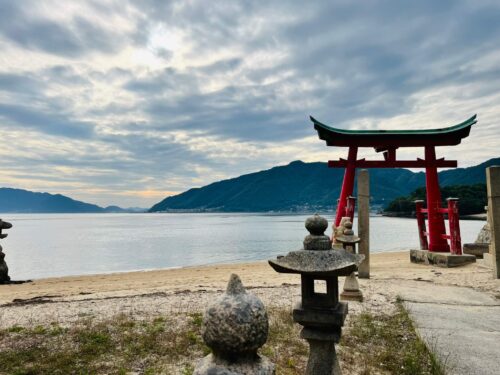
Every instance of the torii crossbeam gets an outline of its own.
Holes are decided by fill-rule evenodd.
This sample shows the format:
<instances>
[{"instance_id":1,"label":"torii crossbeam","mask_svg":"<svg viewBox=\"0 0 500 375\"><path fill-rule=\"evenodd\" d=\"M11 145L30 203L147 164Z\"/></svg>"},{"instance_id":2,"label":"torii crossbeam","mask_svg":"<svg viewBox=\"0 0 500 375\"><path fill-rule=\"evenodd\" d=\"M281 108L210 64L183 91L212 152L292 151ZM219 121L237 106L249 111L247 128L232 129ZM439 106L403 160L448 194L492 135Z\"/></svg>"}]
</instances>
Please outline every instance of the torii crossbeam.
<instances>
[{"instance_id":1,"label":"torii crossbeam","mask_svg":"<svg viewBox=\"0 0 500 375\"><path fill-rule=\"evenodd\" d=\"M335 128L324 124L311 117L310 118L321 139L326 141L327 146L349 147L348 158L328 162L328 166L345 168L345 172L334 224L338 226L344 213L347 202L347 198L353 194L355 172L355 168L426 168L426 191L429 234L429 251L440 252L449 252L450 248L446 240L444 219L441 208L441 197L438 179L437 168L452 168L457 167L457 161L436 157L435 146L443 146L458 145L462 139L468 136L471 128L477 121L475 115L465 121L455 126L438 129L410 130L347 130ZM401 147L425 147L425 159L407 160L396 160L396 150ZM373 160L357 159L357 153L359 147L373 147L375 151L383 153L384 160Z\"/></svg>"}]
</instances>

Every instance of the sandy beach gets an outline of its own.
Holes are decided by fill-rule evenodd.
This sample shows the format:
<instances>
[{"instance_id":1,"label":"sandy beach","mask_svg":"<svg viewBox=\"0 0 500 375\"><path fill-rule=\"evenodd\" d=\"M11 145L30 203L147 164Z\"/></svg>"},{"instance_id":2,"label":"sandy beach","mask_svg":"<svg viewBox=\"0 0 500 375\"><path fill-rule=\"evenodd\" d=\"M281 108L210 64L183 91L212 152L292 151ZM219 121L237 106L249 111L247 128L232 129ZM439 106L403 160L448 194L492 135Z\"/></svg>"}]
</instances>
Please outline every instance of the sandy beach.
<instances>
[{"instance_id":1,"label":"sandy beach","mask_svg":"<svg viewBox=\"0 0 500 375\"><path fill-rule=\"evenodd\" d=\"M223 291L231 273L238 273L247 288L262 298L267 305L291 306L300 298L299 279L297 275L278 274L264 261L250 263L224 264L196 267L138 272L40 279L26 284L0 285L0 327L7 327L17 324L25 326L55 322L67 324L87 316L104 319L123 313L138 317L189 311L203 311L207 303ZM462 267L448 269L409 263L409 252L371 254L371 279L359 280L365 299L364 303L350 302L349 311L376 310L389 311L402 288L414 288L422 293L432 293L432 284L462 286L484 292L496 298L500 298L500 280L494 280L489 269L481 266L481 261Z\"/></svg>"}]
</instances>

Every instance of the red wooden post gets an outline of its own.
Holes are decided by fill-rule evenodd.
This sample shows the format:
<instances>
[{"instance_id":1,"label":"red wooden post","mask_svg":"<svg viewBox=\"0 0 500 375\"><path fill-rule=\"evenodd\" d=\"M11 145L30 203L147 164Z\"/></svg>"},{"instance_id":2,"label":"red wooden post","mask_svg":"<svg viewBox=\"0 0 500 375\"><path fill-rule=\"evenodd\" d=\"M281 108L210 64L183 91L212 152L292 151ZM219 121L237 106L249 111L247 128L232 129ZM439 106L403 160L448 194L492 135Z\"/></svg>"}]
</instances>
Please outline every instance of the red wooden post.
<instances>
[{"instance_id":1,"label":"red wooden post","mask_svg":"<svg viewBox=\"0 0 500 375\"><path fill-rule=\"evenodd\" d=\"M356 198L352 196L350 196L347 198L347 202L345 212L345 216L350 218L351 223L353 223L355 207L356 203Z\"/></svg>"},{"instance_id":2,"label":"red wooden post","mask_svg":"<svg viewBox=\"0 0 500 375\"><path fill-rule=\"evenodd\" d=\"M423 250L428 250L428 245L426 229L425 218L423 211L422 213L423 204L424 200L417 200L415 201L416 209L416 214L418 229L420 244L420 249Z\"/></svg>"},{"instance_id":3,"label":"red wooden post","mask_svg":"<svg viewBox=\"0 0 500 375\"><path fill-rule=\"evenodd\" d=\"M446 233L444 219L443 215L440 211L441 205L441 196L439 186L436 163L435 146L425 146L426 178L426 186L427 204L428 216L429 238L429 251L434 252L449 252L450 250L446 239L441 236Z\"/></svg>"},{"instance_id":4,"label":"red wooden post","mask_svg":"<svg viewBox=\"0 0 500 375\"><path fill-rule=\"evenodd\" d=\"M458 198L447 198L448 206L448 215L449 225L450 241L451 253L458 255L462 255L461 239L459 221Z\"/></svg>"},{"instance_id":5,"label":"red wooden post","mask_svg":"<svg viewBox=\"0 0 500 375\"><path fill-rule=\"evenodd\" d=\"M334 227L338 227L342 218L346 212L347 198L353 194L355 174L356 162L358 146L351 146L349 148L347 164L345 170L342 186L341 192L337 207L335 220L334 223Z\"/></svg>"}]
</instances>

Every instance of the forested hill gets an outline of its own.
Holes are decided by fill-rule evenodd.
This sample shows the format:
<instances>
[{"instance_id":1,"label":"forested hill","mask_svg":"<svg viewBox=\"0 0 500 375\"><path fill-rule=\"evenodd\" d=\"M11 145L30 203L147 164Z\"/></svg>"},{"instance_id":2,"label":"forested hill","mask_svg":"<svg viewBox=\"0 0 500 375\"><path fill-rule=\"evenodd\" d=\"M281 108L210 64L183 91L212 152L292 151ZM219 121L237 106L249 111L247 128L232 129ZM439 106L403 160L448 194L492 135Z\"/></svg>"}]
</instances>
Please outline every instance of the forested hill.
<instances>
[{"instance_id":1,"label":"forested hill","mask_svg":"<svg viewBox=\"0 0 500 375\"><path fill-rule=\"evenodd\" d=\"M153 206L149 212L168 211L211 211L234 212L299 211L333 209L338 198L343 176L343 169L328 168L326 163L305 163L301 161L295 161L290 164L213 183L200 188L194 188L175 196L168 197ZM370 183L372 202L383 206L397 197L408 195L417 188L425 185L425 172L415 173L405 169L370 169ZM439 172L441 185L461 185L485 182L485 168L492 165L500 165L500 157L473 167L455 169Z\"/></svg>"}]
</instances>

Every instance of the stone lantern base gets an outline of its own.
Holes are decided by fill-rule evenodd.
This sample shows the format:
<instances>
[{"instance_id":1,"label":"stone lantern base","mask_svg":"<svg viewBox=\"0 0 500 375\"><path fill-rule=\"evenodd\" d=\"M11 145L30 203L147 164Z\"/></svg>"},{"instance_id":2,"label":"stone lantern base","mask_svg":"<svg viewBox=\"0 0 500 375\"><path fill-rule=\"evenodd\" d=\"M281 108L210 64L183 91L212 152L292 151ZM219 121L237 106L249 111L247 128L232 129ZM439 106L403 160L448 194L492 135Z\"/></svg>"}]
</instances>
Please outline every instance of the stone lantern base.
<instances>
[{"instance_id":1,"label":"stone lantern base","mask_svg":"<svg viewBox=\"0 0 500 375\"><path fill-rule=\"evenodd\" d=\"M410 261L413 263L422 263L428 265L434 265L438 267L448 268L460 266L471 263L476 262L476 256L472 255L464 254L460 255L456 255L446 252L431 252L427 250L421 250L412 249L410 252Z\"/></svg>"},{"instance_id":2,"label":"stone lantern base","mask_svg":"<svg viewBox=\"0 0 500 375\"><path fill-rule=\"evenodd\" d=\"M232 362L231 363L222 359L214 357L211 353L198 362L193 375L275 375L275 365L267 358L263 356L257 356L257 359L252 361Z\"/></svg>"},{"instance_id":3,"label":"stone lantern base","mask_svg":"<svg viewBox=\"0 0 500 375\"><path fill-rule=\"evenodd\" d=\"M363 300L363 295L359 288L359 284L356 276L354 272L346 277L342 293L340 294L340 298L343 300L357 301L362 302Z\"/></svg>"},{"instance_id":4,"label":"stone lantern base","mask_svg":"<svg viewBox=\"0 0 500 375\"><path fill-rule=\"evenodd\" d=\"M335 348L335 343L339 341L340 336L335 333L330 333L315 329L304 328L301 332L301 337L307 340L310 347L310 353L305 373L307 375L327 374L336 375L341 375L341 371Z\"/></svg>"},{"instance_id":5,"label":"stone lantern base","mask_svg":"<svg viewBox=\"0 0 500 375\"><path fill-rule=\"evenodd\" d=\"M335 343L339 342L341 335L341 330L348 312L348 308L347 303L339 302L335 308L325 308L321 309L303 308L301 304L297 305L293 312L293 317L294 321L304 326L301 332L300 336L309 342L310 352L305 374L310 375L326 374L331 375L341 375L340 368L335 349Z\"/></svg>"}]
</instances>

